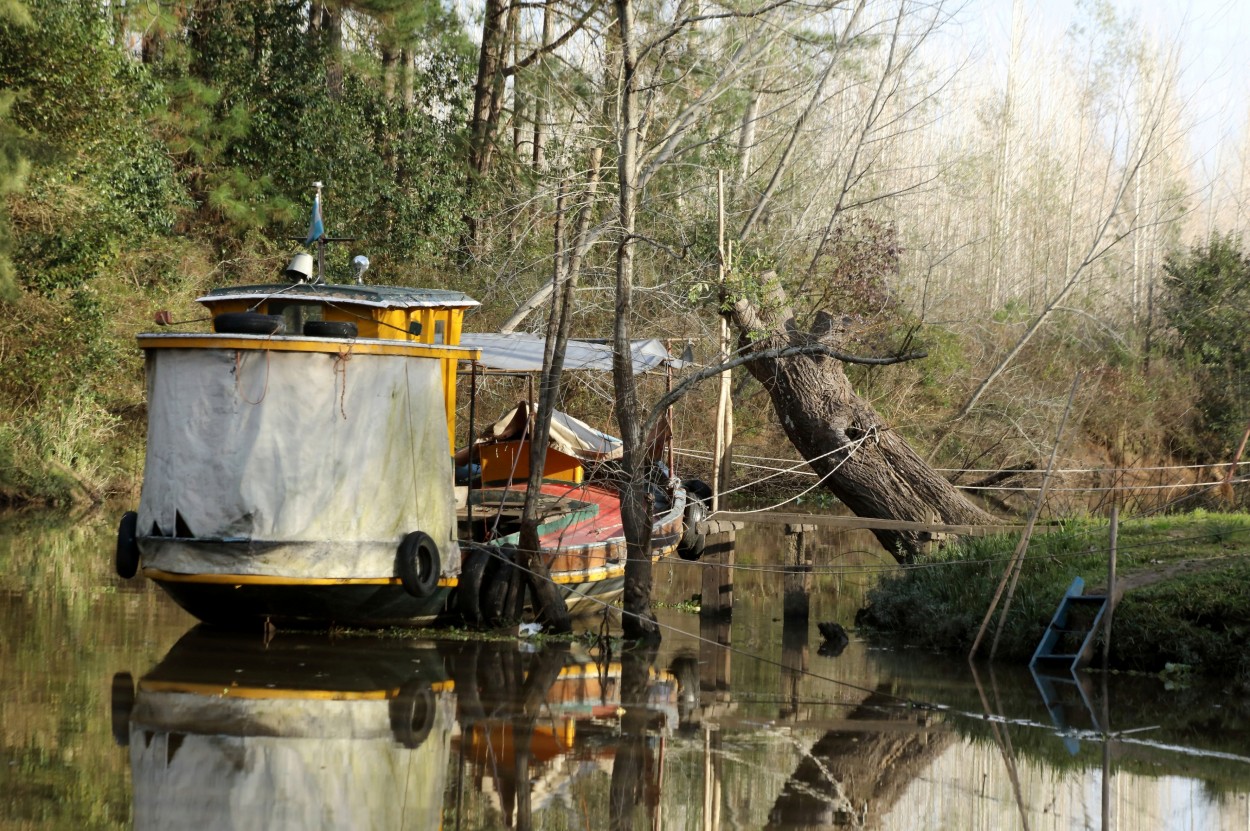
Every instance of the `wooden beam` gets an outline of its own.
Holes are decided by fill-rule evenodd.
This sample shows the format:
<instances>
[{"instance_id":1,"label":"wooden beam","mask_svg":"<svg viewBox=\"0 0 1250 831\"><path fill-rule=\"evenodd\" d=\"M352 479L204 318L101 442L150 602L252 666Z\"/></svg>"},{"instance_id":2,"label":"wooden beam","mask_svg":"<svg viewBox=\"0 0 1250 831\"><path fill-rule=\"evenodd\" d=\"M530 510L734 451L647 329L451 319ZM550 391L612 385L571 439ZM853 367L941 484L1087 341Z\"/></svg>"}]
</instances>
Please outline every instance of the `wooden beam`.
<instances>
[{"instance_id":1,"label":"wooden beam","mask_svg":"<svg viewBox=\"0 0 1250 831\"><path fill-rule=\"evenodd\" d=\"M708 521L729 520L744 524L789 525L806 525L838 528L850 530L870 530L881 529L928 532L936 534L969 535L984 535L1021 532L1025 526L1012 524L994 525L949 525L865 517L824 515L772 512L748 512L720 511L710 517ZM1037 529L1043 531L1055 526L1042 526Z\"/></svg>"}]
</instances>

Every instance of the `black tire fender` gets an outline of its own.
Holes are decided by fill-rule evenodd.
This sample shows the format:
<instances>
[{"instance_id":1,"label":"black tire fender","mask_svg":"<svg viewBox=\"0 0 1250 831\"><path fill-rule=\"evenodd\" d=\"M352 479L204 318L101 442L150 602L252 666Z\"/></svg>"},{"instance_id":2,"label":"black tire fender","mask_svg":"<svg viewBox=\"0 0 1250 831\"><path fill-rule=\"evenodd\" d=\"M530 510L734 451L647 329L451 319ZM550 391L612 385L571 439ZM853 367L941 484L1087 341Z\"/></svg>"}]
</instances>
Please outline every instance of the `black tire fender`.
<instances>
[{"instance_id":1,"label":"black tire fender","mask_svg":"<svg viewBox=\"0 0 1250 831\"><path fill-rule=\"evenodd\" d=\"M303 334L307 336L346 339L353 339L358 337L358 326L355 322L329 321L306 321L303 327Z\"/></svg>"},{"instance_id":2,"label":"black tire fender","mask_svg":"<svg viewBox=\"0 0 1250 831\"><path fill-rule=\"evenodd\" d=\"M414 597L423 598L430 596L436 590L441 570L441 560L437 545L429 535L421 531L414 531L405 536L399 546L396 559L396 572L406 592Z\"/></svg>"},{"instance_id":3,"label":"black tire fender","mask_svg":"<svg viewBox=\"0 0 1250 831\"><path fill-rule=\"evenodd\" d=\"M111 728L114 741L120 747L128 747L130 738L130 720L135 702L135 688L132 676L129 672L119 672L113 676L111 686Z\"/></svg>"},{"instance_id":4,"label":"black tire fender","mask_svg":"<svg viewBox=\"0 0 1250 831\"><path fill-rule=\"evenodd\" d=\"M706 518L707 510L699 499L690 499L686 505L683 521L683 531L682 536L678 543L677 552L682 559L690 561L698 560L704 552L706 541L705 535L698 531L698 524Z\"/></svg>"},{"instance_id":5,"label":"black tire fender","mask_svg":"<svg viewBox=\"0 0 1250 831\"><path fill-rule=\"evenodd\" d=\"M137 542L137 513L133 511L124 513L119 523L115 555L115 568L117 575L124 579L133 578L137 573L140 561L140 554Z\"/></svg>"},{"instance_id":6,"label":"black tire fender","mask_svg":"<svg viewBox=\"0 0 1250 831\"><path fill-rule=\"evenodd\" d=\"M507 622L508 618L507 600L515 567L513 560L515 546L503 545L490 552L490 562L483 580L480 596L480 609L483 623L490 627L500 626Z\"/></svg>"},{"instance_id":7,"label":"black tire fender","mask_svg":"<svg viewBox=\"0 0 1250 831\"><path fill-rule=\"evenodd\" d=\"M272 335L285 333L285 319L280 315L268 315L255 312L226 312L216 315L213 319L214 330L219 333Z\"/></svg>"},{"instance_id":8,"label":"black tire fender","mask_svg":"<svg viewBox=\"0 0 1250 831\"><path fill-rule=\"evenodd\" d=\"M492 557L491 553L478 545L462 545L462 569L458 579L455 602L455 608L466 624L477 625L482 623L481 596L485 573Z\"/></svg>"},{"instance_id":9,"label":"black tire fender","mask_svg":"<svg viewBox=\"0 0 1250 831\"><path fill-rule=\"evenodd\" d=\"M436 713L436 704L433 693L428 682L423 683L414 679L407 682L401 687L398 693L389 703L389 715L392 734L397 742L405 748L414 749L421 746L428 737L434 724Z\"/></svg>"},{"instance_id":10,"label":"black tire fender","mask_svg":"<svg viewBox=\"0 0 1250 831\"><path fill-rule=\"evenodd\" d=\"M682 482L689 498L692 495L707 508L711 506L712 492L710 486L701 480L697 479L693 479Z\"/></svg>"}]
</instances>

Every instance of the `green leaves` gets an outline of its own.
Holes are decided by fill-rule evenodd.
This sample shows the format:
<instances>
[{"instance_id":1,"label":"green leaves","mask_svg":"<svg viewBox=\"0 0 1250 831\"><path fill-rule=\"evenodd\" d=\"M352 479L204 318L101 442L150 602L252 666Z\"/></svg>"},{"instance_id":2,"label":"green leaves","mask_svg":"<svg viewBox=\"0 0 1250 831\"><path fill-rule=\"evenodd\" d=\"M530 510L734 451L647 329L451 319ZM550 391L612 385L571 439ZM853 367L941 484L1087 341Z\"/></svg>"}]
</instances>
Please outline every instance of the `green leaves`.
<instances>
[{"instance_id":1,"label":"green leaves","mask_svg":"<svg viewBox=\"0 0 1250 831\"><path fill-rule=\"evenodd\" d=\"M1231 234L1213 234L1207 242L1170 256L1164 264L1164 294L1160 306L1172 331L1171 349L1177 356L1197 365L1196 370L1206 376L1200 405L1206 422L1207 444L1215 458L1227 458L1224 454L1236 441L1250 413L1246 396L1250 389L1250 344L1244 335L1250 318L1250 259L1243 253L1241 237Z\"/></svg>"}]
</instances>

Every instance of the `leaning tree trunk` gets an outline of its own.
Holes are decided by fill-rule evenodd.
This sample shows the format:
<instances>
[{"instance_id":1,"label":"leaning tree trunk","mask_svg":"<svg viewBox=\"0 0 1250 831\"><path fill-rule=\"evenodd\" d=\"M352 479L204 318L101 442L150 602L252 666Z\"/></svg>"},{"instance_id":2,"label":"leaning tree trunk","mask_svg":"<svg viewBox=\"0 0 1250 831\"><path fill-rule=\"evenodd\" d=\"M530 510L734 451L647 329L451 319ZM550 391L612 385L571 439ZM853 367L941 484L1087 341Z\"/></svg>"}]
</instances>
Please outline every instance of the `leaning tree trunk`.
<instances>
[{"instance_id":1,"label":"leaning tree trunk","mask_svg":"<svg viewBox=\"0 0 1250 831\"><path fill-rule=\"evenodd\" d=\"M790 441L829 490L858 516L941 524L986 524L994 518L972 503L922 459L862 398L855 394L839 360L815 353L749 361L746 366L769 394L780 421ZM823 344L835 349L846 336L826 313L819 313L811 330L803 331L797 324L779 291L769 306L777 311L766 322L752 304L739 300L729 312L744 352ZM932 540L928 531L874 530L877 540L900 562L911 562Z\"/></svg>"}]
</instances>

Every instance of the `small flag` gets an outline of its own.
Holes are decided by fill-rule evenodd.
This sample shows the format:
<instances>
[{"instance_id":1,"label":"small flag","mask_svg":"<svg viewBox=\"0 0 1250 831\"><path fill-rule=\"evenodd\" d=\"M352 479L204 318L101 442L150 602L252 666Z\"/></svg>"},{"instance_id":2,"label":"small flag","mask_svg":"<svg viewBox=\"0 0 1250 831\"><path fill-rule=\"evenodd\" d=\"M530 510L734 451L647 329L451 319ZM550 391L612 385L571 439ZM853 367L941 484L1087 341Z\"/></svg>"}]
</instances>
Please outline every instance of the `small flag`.
<instances>
[{"instance_id":1,"label":"small flag","mask_svg":"<svg viewBox=\"0 0 1250 831\"><path fill-rule=\"evenodd\" d=\"M306 245L318 240L324 236L325 231L322 217L320 191L315 196L313 210L305 242Z\"/></svg>"}]
</instances>

